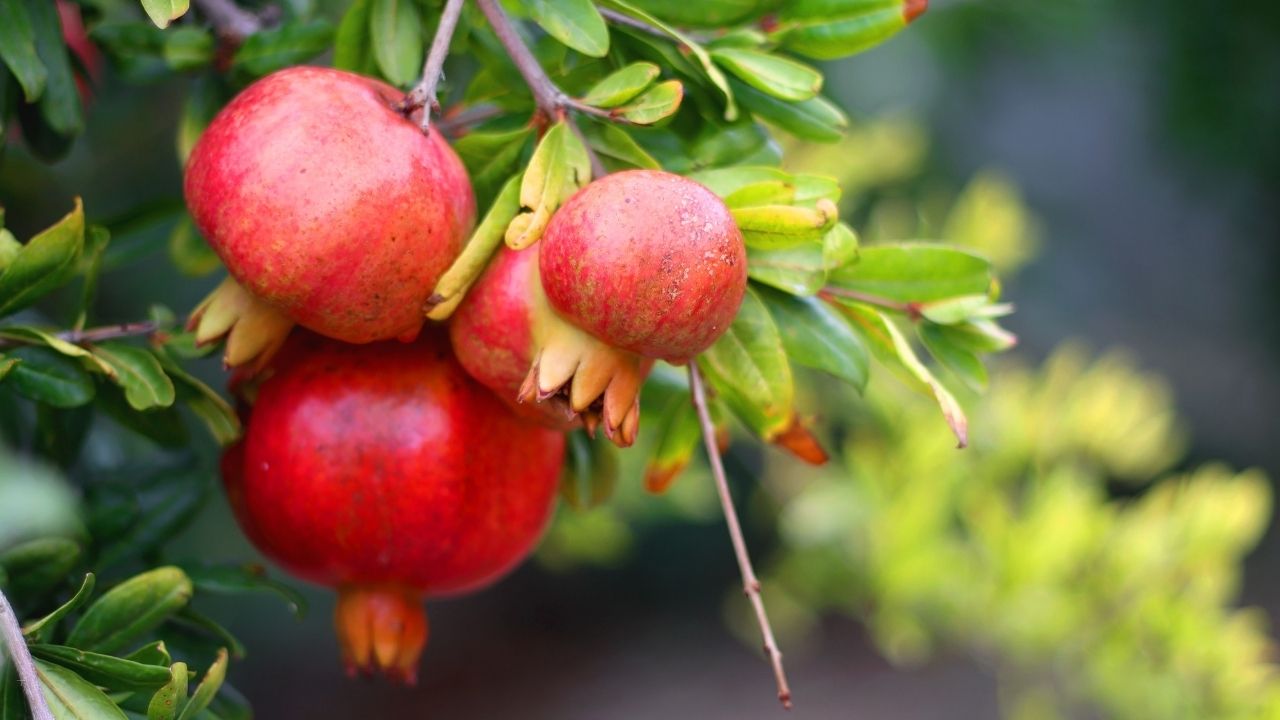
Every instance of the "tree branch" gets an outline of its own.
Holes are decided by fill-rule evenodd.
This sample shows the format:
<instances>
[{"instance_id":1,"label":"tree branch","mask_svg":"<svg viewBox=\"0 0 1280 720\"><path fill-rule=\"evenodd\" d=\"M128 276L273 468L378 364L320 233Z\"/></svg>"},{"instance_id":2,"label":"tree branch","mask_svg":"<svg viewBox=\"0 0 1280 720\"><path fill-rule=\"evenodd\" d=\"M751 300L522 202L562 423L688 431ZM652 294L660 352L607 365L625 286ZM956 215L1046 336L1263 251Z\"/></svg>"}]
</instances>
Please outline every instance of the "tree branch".
<instances>
[{"instance_id":1,"label":"tree branch","mask_svg":"<svg viewBox=\"0 0 1280 720\"><path fill-rule=\"evenodd\" d=\"M263 21L257 15L240 7L232 0L192 0L199 9L213 24L220 34L237 41L241 41L263 29Z\"/></svg>"},{"instance_id":2,"label":"tree branch","mask_svg":"<svg viewBox=\"0 0 1280 720\"><path fill-rule=\"evenodd\" d=\"M0 591L0 635L14 664L16 672L26 697L33 720L55 720L53 715L42 692L34 661L29 650L14 611L4 594Z\"/></svg>"},{"instance_id":3,"label":"tree branch","mask_svg":"<svg viewBox=\"0 0 1280 720\"><path fill-rule=\"evenodd\" d=\"M406 109L411 110L419 108L423 109L420 126L424 133L429 130L431 111L439 111L439 104L436 96L438 84L443 76L443 66L465 0L447 0L435 35L424 63L421 80L405 97L404 104Z\"/></svg>"},{"instance_id":4,"label":"tree branch","mask_svg":"<svg viewBox=\"0 0 1280 720\"><path fill-rule=\"evenodd\" d=\"M153 334L159 329L155 322L149 321L141 321L93 328L84 330L70 330L57 333L53 336L67 342L78 345L128 337L149 336ZM22 338L5 337L0 339L0 348L37 344L41 343L37 340L29 340ZM4 333L4 328L0 328L0 335Z\"/></svg>"},{"instance_id":5,"label":"tree branch","mask_svg":"<svg viewBox=\"0 0 1280 720\"><path fill-rule=\"evenodd\" d=\"M743 581L743 591L753 606L764 642L764 650L772 665L777 685L778 697L785 709L792 708L791 694L782 660L782 654L777 645L763 602L759 580L755 574L729 488L716 437L715 427L709 411L704 381L696 361L689 362L689 378L693 402L699 418L705 447L713 475L715 479L724 515Z\"/></svg>"}]
</instances>

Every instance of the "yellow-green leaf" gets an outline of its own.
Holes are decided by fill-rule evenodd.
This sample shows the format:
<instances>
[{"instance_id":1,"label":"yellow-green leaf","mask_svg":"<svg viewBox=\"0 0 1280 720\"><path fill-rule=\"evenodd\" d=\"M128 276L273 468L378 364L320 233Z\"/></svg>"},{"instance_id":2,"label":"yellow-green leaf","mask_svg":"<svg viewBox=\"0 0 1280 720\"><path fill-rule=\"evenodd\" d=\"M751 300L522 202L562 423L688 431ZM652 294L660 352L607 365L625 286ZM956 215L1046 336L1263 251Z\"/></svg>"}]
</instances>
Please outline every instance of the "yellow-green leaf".
<instances>
[{"instance_id":1,"label":"yellow-green leaf","mask_svg":"<svg viewBox=\"0 0 1280 720\"><path fill-rule=\"evenodd\" d=\"M594 85L581 99L587 105L604 108L610 108L622 105L640 95L661 74L658 65L647 62L637 62L628 65L612 73Z\"/></svg>"},{"instance_id":2,"label":"yellow-green leaf","mask_svg":"<svg viewBox=\"0 0 1280 720\"><path fill-rule=\"evenodd\" d=\"M788 58L750 48L724 47L711 49L711 55L714 59L752 87L780 99L793 102L803 101L815 97L822 89L823 75L815 68Z\"/></svg>"}]
</instances>

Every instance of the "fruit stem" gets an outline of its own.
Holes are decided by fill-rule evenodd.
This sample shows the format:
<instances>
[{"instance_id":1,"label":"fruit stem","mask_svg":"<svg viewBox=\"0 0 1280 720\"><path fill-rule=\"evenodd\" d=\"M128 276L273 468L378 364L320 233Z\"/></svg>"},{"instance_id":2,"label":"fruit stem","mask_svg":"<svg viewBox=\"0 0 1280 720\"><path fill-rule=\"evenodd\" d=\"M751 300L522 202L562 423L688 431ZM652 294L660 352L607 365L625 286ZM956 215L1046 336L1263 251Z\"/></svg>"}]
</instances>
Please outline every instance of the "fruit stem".
<instances>
[{"instance_id":1,"label":"fruit stem","mask_svg":"<svg viewBox=\"0 0 1280 720\"><path fill-rule=\"evenodd\" d=\"M41 690L36 668L13 609L3 592L0 592L0 636L12 660L18 677L26 696L33 720L55 720Z\"/></svg>"},{"instance_id":2,"label":"fruit stem","mask_svg":"<svg viewBox=\"0 0 1280 720\"><path fill-rule=\"evenodd\" d=\"M424 63L421 80L405 97L403 104L407 110L422 108L420 127L424 133L429 131L431 113L440 109L436 95L439 82L443 76L443 67L465 0L447 0L436 32Z\"/></svg>"},{"instance_id":3,"label":"fruit stem","mask_svg":"<svg viewBox=\"0 0 1280 720\"><path fill-rule=\"evenodd\" d=\"M238 6L231 0L194 0L194 3L200 10L213 24L219 33L225 37L238 41L242 40L260 31L263 26L261 19L254 14Z\"/></svg>"},{"instance_id":4,"label":"fruit stem","mask_svg":"<svg viewBox=\"0 0 1280 720\"><path fill-rule=\"evenodd\" d=\"M100 327L83 330L70 330L57 333L53 337L63 341L79 345L121 338L141 336L151 336L159 330L155 322L149 321L141 321ZM42 344L40 340L4 335L4 331L0 329L0 348Z\"/></svg>"},{"instance_id":5,"label":"fruit stem","mask_svg":"<svg viewBox=\"0 0 1280 720\"><path fill-rule=\"evenodd\" d=\"M779 700L785 709L792 709L791 694L782 660L782 654L776 642L763 602L760 583L754 571L730 491L716 435L715 423L710 415L704 381L696 360L688 364L692 399L699 418L706 451L717 488L723 512L742 577L744 593L752 604L763 637L765 654L770 658L776 680Z\"/></svg>"},{"instance_id":6,"label":"fruit stem","mask_svg":"<svg viewBox=\"0 0 1280 720\"><path fill-rule=\"evenodd\" d=\"M575 107L573 100L554 83L520 37L518 31L496 0L475 0L492 29L532 93L539 113L546 127L562 119L581 140L582 133L567 111ZM590 160L594 177L601 177L604 166L594 150L584 139L583 144Z\"/></svg>"}]
</instances>

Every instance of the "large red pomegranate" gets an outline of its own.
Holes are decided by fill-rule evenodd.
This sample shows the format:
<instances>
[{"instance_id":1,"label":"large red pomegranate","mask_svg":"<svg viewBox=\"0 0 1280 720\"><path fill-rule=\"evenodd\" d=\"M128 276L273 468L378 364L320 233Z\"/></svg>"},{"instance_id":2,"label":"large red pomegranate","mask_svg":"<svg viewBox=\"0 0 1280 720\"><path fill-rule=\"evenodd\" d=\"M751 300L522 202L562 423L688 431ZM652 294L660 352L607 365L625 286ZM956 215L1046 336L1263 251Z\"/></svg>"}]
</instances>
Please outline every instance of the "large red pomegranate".
<instances>
[{"instance_id":1,"label":"large red pomegranate","mask_svg":"<svg viewBox=\"0 0 1280 720\"><path fill-rule=\"evenodd\" d=\"M404 94L383 83L343 71L312 67L292 67L267 76L240 93L214 118L192 151L185 171L185 195L193 220L240 285L299 324L326 336L354 343L416 336L424 320L422 308L439 278L459 252L475 217L474 197L463 165L438 132L426 133L395 107Z\"/></svg>"},{"instance_id":2,"label":"large red pomegranate","mask_svg":"<svg viewBox=\"0 0 1280 720\"><path fill-rule=\"evenodd\" d=\"M428 630L421 603L425 596L466 592L493 582L530 553L551 515L563 458L564 435L517 418L493 394L473 381L454 361L447 340L433 331L413 343L342 344L305 332L294 332L258 389L242 443L228 451L223 466L227 495L247 535L266 555L302 578L339 589L336 624L348 670L382 670L392 677L412 682Z\"/></svg>"},{"instance_id":3,"label":"large red pomegranate","mask_svg":"<svg viewBox=\"0 0 1280 720\"><path fill-rule=\"evenodd\" d=\"M601 424L607 436L623 447L634 443L639 421L638 391L653 361L609 346L561 318L547 302L537 275L540 243L523 250L500 249L452 317L450 333L457 358L466 371L528 417L536 418L553 427L566 428L580 417L592 433Z\"/></svg>"},{"instance_id":4,"label":"large red pomegranate","mask_svg":"<svg viewBox=\"0 0 1280 720\"><path fill-rule=\"evenodd\" d=\"M611 346L682 365L712 345L729 327L744 297L747 280L746 253L742 235L724 202L709 189L687 178L661 171L635 170L604 176L575 193L553 216L542 238L539 261L542 286L552 306L573 323Z\"/></svg>"}]
</instances>

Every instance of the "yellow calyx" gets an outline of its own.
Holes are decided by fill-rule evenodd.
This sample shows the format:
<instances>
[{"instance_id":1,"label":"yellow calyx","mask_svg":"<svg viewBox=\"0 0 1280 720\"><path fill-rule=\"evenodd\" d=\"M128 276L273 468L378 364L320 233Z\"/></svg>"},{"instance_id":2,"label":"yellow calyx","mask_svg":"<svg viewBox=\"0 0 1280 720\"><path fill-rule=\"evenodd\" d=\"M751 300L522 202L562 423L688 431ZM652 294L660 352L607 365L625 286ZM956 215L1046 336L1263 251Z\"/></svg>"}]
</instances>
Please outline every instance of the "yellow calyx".
<instances>
[{"instance_id":1,"label":"yellow calyx","mask_svg":"<svg viewBox=\"0 0 1280 720\"><path fill-rule=\"evenodd\" d=\"M281 347L295 323L274 307L250 293L228 277L192 311L186 327L195 331L197 345L205 345L225 338L224 365L229 368L245 366L251 373L261 370Z\"/></svg>"}]
</instances>

